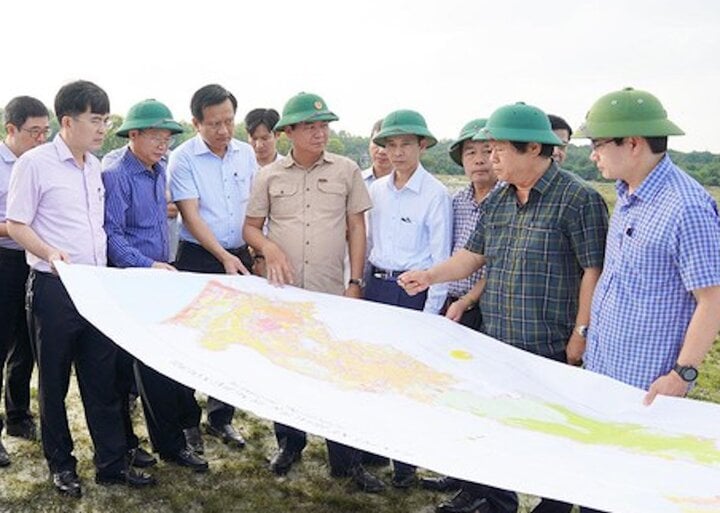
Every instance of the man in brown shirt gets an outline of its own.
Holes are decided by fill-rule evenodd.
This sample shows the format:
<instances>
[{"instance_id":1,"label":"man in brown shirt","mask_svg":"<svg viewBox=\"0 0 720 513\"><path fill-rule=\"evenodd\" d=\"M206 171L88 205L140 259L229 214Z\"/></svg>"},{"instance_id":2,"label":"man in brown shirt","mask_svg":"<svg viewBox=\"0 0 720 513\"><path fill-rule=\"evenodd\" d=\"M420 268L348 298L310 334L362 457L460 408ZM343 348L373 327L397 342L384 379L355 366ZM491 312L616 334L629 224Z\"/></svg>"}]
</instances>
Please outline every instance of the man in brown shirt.
<instances>
[{"instance_id":1,"label":"man in brown shirt","mask_svg":"<svg viewBox=\"0 0 720 513\"><path fill-rule=\"evenodd\" d=\"M325 151L329 136L329 122L339 119L318 95L300 92L286 103L282 117L275 127L276 131L284 130L293 145L289 155L261 169L255 179L247 211L243 235L248 244L264 255L268 280L276 285L291 284L309 290L360 298L366 243L364 212L372 206L358 166L348 159ZM362 467L358 450L327 440L328 450L332 476L350 476L363 491L380 492L385 485ZM287 473L306 445L306 434L294 428L276 423L275 430L280 449L271 462L271 470L280 475ZM349 252L351 280L344 284L344 262L346 245ZM267 236L262 232L267 219Z\"/></svg>"}]
</instances>

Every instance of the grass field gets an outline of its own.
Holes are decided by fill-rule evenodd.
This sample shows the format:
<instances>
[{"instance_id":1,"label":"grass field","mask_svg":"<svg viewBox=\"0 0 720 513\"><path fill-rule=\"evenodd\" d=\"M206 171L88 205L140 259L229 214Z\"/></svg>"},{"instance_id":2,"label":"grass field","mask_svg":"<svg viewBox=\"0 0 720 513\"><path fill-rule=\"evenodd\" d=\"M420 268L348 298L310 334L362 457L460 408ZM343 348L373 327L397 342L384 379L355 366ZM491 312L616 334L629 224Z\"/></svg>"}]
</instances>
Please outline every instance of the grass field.
<instances>
[{"instance_id":1,"label":"grass field","mask_svg":"<svg viewBox=\"0 0 720 513\"><path fill-rule=\"evenodd\" d=\"M39 444L3 436L3 441L13 460L12 466L0 470L0 513L58 513L71 512L136 513L187 513L198 512L217 513L240 512L284 513L432 513L434 505L446 496L421 490L398 491L390 488L384 494L370 495L357 492L348 480L332 479L328 476L324 443L313 436L301 462L285 478L274 477L267 468L267 458L276 447L270 422L238 411L235 424L241 428L249 444L244 451L234 451L206 436L206 453L212 471L202 476L161 462L152 471L160 483L153 490L135 491L120 487L101 487L94 484L91 447L76 386L74 380L68 399L71 428L75 439L75 454L79 461L78 471L83 482L84 497L79 501L58 496L49 481L47 468ZM697 399L720 403L720 340L715 346L703 365L700 378L691 396ZM614 194L612 184L595 184L606 198L612 200ZM520 513L528 512L535 498L522 495ZM137 433L145 437L144 426L138 407L135 416ZM445 177L448 184L452 189L461 186L461 177ZM390 473L388 468L372 469L389 483ZM710 191L720 201L720 187Z\"/></svg>"}]
</instances>

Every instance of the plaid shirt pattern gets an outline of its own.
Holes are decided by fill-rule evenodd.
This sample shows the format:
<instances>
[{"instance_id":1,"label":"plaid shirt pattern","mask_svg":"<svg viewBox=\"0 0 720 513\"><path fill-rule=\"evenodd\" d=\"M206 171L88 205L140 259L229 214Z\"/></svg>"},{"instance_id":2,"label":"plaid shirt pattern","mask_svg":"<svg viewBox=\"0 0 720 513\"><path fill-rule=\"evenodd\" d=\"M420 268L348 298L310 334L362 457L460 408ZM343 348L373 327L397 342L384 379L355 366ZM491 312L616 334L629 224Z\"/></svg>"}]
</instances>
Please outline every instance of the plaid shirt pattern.
<instances>
[{"instance_id":1,"label":"plaid shirt pattern","mask_svg":"<svg viewBox=\"0 0 720 513\"><path fill-rule=\"evenodd\" d=\"M691 290L720 285L720 220L715 202L702 186L673 164L666 154L656 167L631 195L625 182L616 183L618 199L611 221L607 241L605 268L594 293L588 342L585 358L586 368L646 390L654 380L671 371L684 341L685 333L697 305Z\"/></svg>"},{"instance_id":2,"label":"plaid shirt pattern","mask_svg":"<svg viewBox=\"0 0 720 513\"><path fill-rule=\"evenodd\" d=\"M483 203L477 228L468 242L466 249L483 255L487 258L486 271L487 282L480 304L483 320L483 331L489 335L517 347L542 356L553 356L562 352L573 331L578 307L579 286L584 268L602 267L607 224L607 207L600 194L587 184L553 163L533 187L525 204L518 204L514 185L506 185L499 188Z\"/></svg>"},{"instance_id":3,"label":"plaid shirt pattern","mask_svg":"<svg viewBox=\"0 0 720 513\"><path fill-rule=\"evenodd\" d=\"M458 191L453 197L452 203L453 211L453 242L452 255L465 247L477 224L480 214L480 206L487 196L480 202L476 201L474 195L474 188L472 184ZM448 295L454 297L460 297L469 292L472 288L483 276L483 269L479 269L466 278L449 283Z\"/></svg>"}]
</instances>

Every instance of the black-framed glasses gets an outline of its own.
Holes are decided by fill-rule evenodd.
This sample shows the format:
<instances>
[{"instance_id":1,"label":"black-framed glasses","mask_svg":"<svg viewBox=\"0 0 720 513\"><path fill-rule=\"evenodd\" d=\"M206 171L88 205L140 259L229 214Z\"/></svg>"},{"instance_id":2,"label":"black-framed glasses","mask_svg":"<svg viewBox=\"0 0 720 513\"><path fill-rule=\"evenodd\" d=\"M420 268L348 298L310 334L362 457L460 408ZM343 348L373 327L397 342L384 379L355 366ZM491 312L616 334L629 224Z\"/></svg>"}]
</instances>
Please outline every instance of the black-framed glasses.
<instances>
[{"instance_id":1,"label":"black-framed glasses","mask_svg":"<svg viewBox=\"0 0 720 513\"><path fill-rule=\"evenodd\" d=\"M594 151L606 145L615 140L613 137L609 139L595 140L591 140L590 143L591 149Z\"/></svg>"}]
</instances>

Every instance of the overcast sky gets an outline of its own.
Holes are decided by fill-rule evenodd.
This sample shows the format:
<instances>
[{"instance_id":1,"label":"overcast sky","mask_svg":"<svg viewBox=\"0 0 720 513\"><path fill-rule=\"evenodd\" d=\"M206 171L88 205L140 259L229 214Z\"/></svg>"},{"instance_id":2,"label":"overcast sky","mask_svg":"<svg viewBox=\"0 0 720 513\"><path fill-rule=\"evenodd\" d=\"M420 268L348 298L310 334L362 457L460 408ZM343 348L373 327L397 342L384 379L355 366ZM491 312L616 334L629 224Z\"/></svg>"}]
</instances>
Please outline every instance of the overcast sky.
<instances>
[{"instance_id":1,"label":"overcast sky","mask_svg":"<svg viewBox=\"0 0 720 513\"><path fill-rule=\"evenodd\" d=\"M709 150L720 154L720 2L713 0L643 0L563 1L507 0L500 2L437 0L370 1L266 0L261 2L133 0L110 2L77 0L11 1L2 4L3 68L0 80L0 105L19 94L34 95L50 105L59 86L78 77L95 81L110 94L112 112L124 115L131 104L149 97L165 102L179 119L190 120L189 101L194 90L212 81L224 85L238 97L238 122L251 107L273 107L280 111L287 98L302 90L320 94L340 119L332 128L365 136L374 121L395 109L408 108L421 111L437 138L453 138L468 119L487 116L499 106L521 100L564 117L576 128L593 102L605 93L627 86L648 90L660 98L673 121L688 134L671 140L670 147L681 150Z\"/></svg>"}]
</instances>

